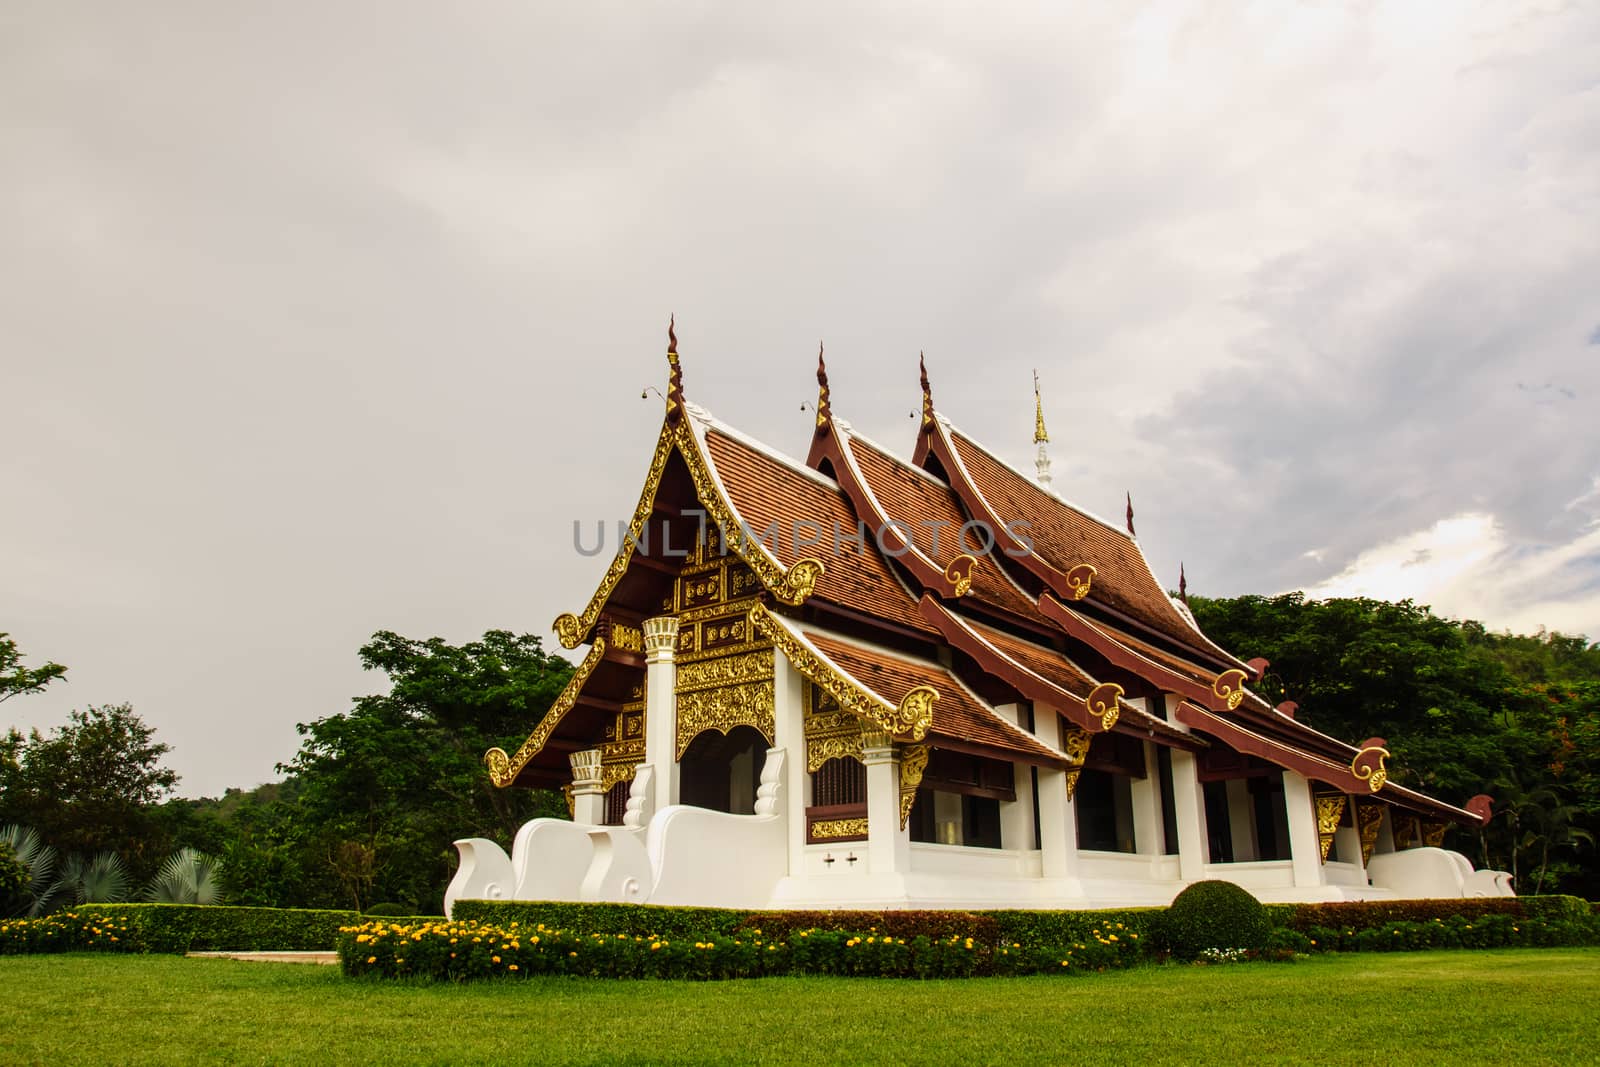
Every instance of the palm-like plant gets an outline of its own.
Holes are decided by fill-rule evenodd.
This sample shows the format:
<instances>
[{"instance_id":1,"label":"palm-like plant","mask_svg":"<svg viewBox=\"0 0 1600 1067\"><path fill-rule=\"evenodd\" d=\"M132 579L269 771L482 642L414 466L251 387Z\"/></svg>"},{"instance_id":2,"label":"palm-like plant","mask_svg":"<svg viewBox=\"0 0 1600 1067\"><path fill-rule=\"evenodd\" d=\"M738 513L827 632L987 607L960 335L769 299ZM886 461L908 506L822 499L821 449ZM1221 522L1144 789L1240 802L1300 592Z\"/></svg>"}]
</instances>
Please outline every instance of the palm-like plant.
<instances>
[{"instance_id":1,"label":"palm-like plant","mask_svg":"<svg viewBox=\"0 0 1600 1067\"><path fill-rule=\"evenodd\" d=\"M55 877L57 855L54 849L46 845L34 829L16 823L0 827L0 841L4 841L27 871L28 877L19 912L32 919L48 912L61 891L62 885Z\"/></svg>"},{"instance_id":2,"label":"palm-like plant","mask_svg":"<svg viewBox=\"0 0 1600 1067\"><path fill-rule=\"evenodd\" d=\"M126 901L132 893L132 882L120 857L114 852L106 851L91 857L76 855L69 856L62 866L61 884L63 893L69 895L74 903L118 903Z\"/></svg>"},{"instance_id":3,"label":"palm-like plant","mask_svg":"<svg viewBox=\"0 0 1600 1067\"><path fill-rule=\"evenodd\" d=\"M190 848L183 848L169 857L144 892L144 900L157 903L198 904L222 904L224 895L220 883L221 861Z\"/></svg>"}]
</instances>

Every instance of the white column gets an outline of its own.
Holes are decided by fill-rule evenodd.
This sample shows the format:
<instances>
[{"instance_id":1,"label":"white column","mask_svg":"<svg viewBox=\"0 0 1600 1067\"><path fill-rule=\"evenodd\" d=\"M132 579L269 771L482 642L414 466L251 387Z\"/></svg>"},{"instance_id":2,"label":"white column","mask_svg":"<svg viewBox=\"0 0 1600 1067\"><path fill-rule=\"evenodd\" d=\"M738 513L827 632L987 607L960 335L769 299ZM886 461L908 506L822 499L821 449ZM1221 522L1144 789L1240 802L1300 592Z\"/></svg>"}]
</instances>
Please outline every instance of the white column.
<instances>
[{"instance_id":1,"label":"white column","mask_svg":"<svg viewBox=\"0 0 1600 1067\"><path fill-rule=\"evenodd\" d=\"M1174 795L1174 808L1179 840L1180 877L1187 882L1199 881L1205 877L1204 867L1208 859L1203 795L1198 777L1197 759L1193 753L1179 749L1172 749L1171 755Z\"/></svg>"},{"instance_id":2,"label":"white column","mask_svg":"<svg viewBox=\"0 0 1600 1067\"><path fill-rule=\"evenodd\" d=\"M1134 819L1136 852L1141 855L1160 856L1165 854L1159 776L1154 744L1146 740L1142 745L1145 774L1143 778L1135 778L1130 782Z\"/></svg>"},{"instance_id":3,"label":"white column","mask_svg":"<svg viewBox=\"0 0 1600 1067\"><path fill-rule=\"evenodd\" d=\"M1078 860L1075 815L1066 787L1067 771L1055 768L1039 768L1038 773L1038 793L1042 875L1046 878L1073 878L1078 876ZM1060 721L1059 713L1053 708L1035 706L1035 732L1043 743L1059 750L1061 746Z\"/></svg>"},{"instance_id":4,"label":"white column","mask_svg":"<svg viewBox=\"0 0 1600 1067\"><path fill-rule=\"evenodd\" d=\"M1016 800L1009 802L1002 802L1000 806L1001 826L1001 847L1010 850L1031 850L1035 848L1035 826L1031 766L1023 763L1013 763L1013 781Z\"/></svg>"},{"instance_id":5,"label":"white column","mask_svg":"<svg viewBox=\"0 0 1600 1067\"><path fill-rule=\"evenodd\" d=\"M643 625L646 650L646 761L653 769L652 814L679 802L679 767L676 757L676 676L675 657L679 620L674 616L662 616L645 620Z\"/></svg>"},{"instance_id":6,"label":"white column","mask_svg":"<svg viewBox=\"0 0 1600 1067\"><path fill-rule=\"evenodd\" d=\"M1233 856L1234 862L1253 862L1259 858L1258 852L1253 798L1250 793L1248 779L1230 779L1225 783Z\"/></svg>"},{"instance_id":7,"label":"white column","mask_svg":"<svg viewBox=\"0 0 1600 1067\"><path fill-rule=\"evenodd\" d=\"M875 875L909 873L909 832L900 830L899 783L900 758L889 737L882 734L867 734L862 758L867 770L869 871Z\"/></svg>"},{"instance_id":8,"label":"white column","mask_svg":"<svg viewBox=\"0 0 1600 1067\"><path fill-rule=\"evenodd\" d=\"M573 820L575 824L597 826L604 824L605 795L601 788L602 774L602 754L600 748L574 752L569 755L569 761L573 774Z\"/></svg>"},{"instance_id":9,"label":"white column","mask_svg":"<svg viewBox=\"0 0 1600 1067\"><path fill-rule=\"evenodd\" d=\"M810 804L806 746L804 735L805 697L804 680L783 655L774 649L775 706L774 711L774 747L785 750L784 781L786 832L789 875L804 875L804 852L806 840L806 809Z\"/></svg>"},{"instance_id":10,"label":"white column","mask_svg":"<svg viewBox=\"0 0 1600 1067\"><path fill-rule=\"evenodd\" d=\"M1294 886L1299 887L1320 886L1324 884L1320 852L1320 846L1312 788L1308 780L1296 772L1283 770L1283 781L1289 840Z\"/></svg>"}]
</instances>

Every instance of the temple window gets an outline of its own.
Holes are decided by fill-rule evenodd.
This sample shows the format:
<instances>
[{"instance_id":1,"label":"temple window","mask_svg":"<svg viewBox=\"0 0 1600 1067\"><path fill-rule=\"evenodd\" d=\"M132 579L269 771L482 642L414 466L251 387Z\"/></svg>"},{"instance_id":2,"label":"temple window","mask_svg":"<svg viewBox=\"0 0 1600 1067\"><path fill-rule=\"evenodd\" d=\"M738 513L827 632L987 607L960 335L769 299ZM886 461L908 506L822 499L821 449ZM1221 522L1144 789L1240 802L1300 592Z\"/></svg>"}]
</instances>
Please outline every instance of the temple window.
<instances>
[{"instance_id":1,"label":"temple window","mask_svg":"<svg viewBox=\"0 0 1600 1067\"><path fill-rule=\"evenodd\" d=\"M604 825L616 826L622 825L632 785L631 779L615 783L606 793L604 807Z\"/></svg>"},{"instance_id":2,"label":"temple window","mask_svg":"<svg viewBox=\"0 0 1600 1067\"><path fill-rule=\"evenodd\" d=\"M1094 851L1133 853L1137 850L1133 816L1132 781L1129 776L1093 769L1085 769L1080 776L1076 790L1074 807L1076 812L1079 849Z\"/></svg>"},{"instance_id":3,"label":"temple window","mask_svg":"<svg viewBox=\"0 0 1600 1067\"><path fill-rule=\"evenodd\" d=\"M1074 797L1079 848L1084 850L1131 853L1137 852L1133 796L1133 780L1145 778L1146 772L1143 744L1136 739L1119 734L1107 733L1095 736L1079 778Z\"/></svg>"},{"instance_id":4,"label":"temple window","mask_svg":"<svg viewBox=\"0 0 1600 1067\"><path fill-rule=\"evenodd\" d=\"M847 805L865 805L867 801L867 782L866 769L859 761L850 757L839 757L825 762L812 776L812 802L814 806L827 807Z\"/></svg>"},{"instance_id":5,"label":"temple window","mask_svg":"<svg viewBox=\"0 0 1600 1067\"><path fill-rule=\"evenodd\" d=\"M1157 747L1157 766L1161 805L1163 829L1163 852L1167 855L1178 855L1180 850L1174 781L1172 771L1171 751L1164 747Z\"/></svg>"},{"instance_id":6,"label":"temple window","mask_svg":"<svg viewBox=\"0 0 1600 1067\"><path fill-rule=\"evenodd\" d=\"M934 749L912 808L909 826L913 842L989 848L1002 848L1000 804L1015 802L1015 771L1011 763L948 750Z\"/></svg>"}]
</instances>

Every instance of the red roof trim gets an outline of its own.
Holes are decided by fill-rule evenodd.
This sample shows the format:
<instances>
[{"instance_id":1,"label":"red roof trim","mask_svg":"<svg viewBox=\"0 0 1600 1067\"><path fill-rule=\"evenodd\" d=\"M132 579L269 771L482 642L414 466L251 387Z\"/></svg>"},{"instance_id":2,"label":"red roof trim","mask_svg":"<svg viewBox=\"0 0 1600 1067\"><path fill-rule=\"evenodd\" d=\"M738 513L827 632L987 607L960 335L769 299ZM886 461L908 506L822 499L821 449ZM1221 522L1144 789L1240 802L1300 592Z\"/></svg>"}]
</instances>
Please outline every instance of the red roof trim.
<instances>
[{"instance_id":1,"label":"red roof trim","mask_svg":"<svg viewBox=\"0 0 1600 1067\"><path fill-rule=\"evenodd\" d=\"M1188 701L1181 701L1174 713L1177 721L1194 729L1204 731L1239 752L1258 757L1310 779L1333 786L1343 793L1360 797L1373 796L1465 824L1481 825L1482 821L1478 815L1402 788L1386 784L1376 795L1371 792L1367 781L1356 777L1349 768L1304 752L1282 742L1267 738Z\"/></svg>"}]
</instances>

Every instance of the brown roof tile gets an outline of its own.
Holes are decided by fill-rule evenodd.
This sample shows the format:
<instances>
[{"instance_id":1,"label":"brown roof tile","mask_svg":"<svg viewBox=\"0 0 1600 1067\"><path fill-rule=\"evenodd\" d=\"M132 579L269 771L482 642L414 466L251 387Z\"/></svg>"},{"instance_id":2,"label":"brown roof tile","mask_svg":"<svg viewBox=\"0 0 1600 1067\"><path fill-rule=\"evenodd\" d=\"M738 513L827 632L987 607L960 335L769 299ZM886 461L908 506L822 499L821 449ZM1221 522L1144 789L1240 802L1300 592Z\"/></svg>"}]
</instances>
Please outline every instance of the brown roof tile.
<instances>
[{"instance_id":1,"label":"brown roof tile","mask_svg":"<svg viewBox=\"0 0 1600 1067\"><path fill-rule=\"evenodd\" d=\"M994 560L991 552L970 552L960 543L960 530L968 520L953 489L945 483L860 438L845 433L845 440L868 486L890 520L905 526L915 547L942 569L963 554L973 555L977 561L972 574L972 598L1003 609L1024 619L1036 616L1035 603L1020 591Z\"/></svg>"},{"instance_id":2,"label":"brown roof tile","mask_svg":"<svg viewBox=\"0 0 1600 1067\"><path fill-rule=\"evenodd\" d=\"M948 437L973 483L1002 522L1027 522L1035 553L1062 572L1085 562L1097 569L1088 600L1107 605L1186 647L1201 651L1209 660L1221 656L1233 663L1235 658L1200 634L1177 612L1132 537L1043 490L956 429L949 428Z\"/></svg>"},{"instance_id":3,"label":"brown roof tile","mask_svg":"<svg viewBox=\"0 0 1600 1067\"><path fill-rule=\"evenodd\" d=\"M841 552L835 552L833 529L849 534L857 529L857 520L843 493L821 476L802 472L713 427L704 434L708 453L719 477L744 521L759 535L775 522L781 534L767 545L783 564L789 566L806 554L822 560L825 570L814 595L830 602L919 631L931 633L899 579L894 575L868 539L866 552L857 552L848 537L840 539ZM821 544L797 549L791 531L799 521L819 523L824 531Z\"/></svg>"}]
</instances>

